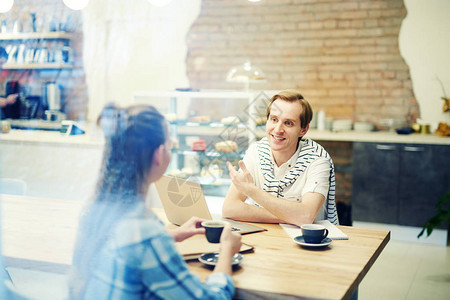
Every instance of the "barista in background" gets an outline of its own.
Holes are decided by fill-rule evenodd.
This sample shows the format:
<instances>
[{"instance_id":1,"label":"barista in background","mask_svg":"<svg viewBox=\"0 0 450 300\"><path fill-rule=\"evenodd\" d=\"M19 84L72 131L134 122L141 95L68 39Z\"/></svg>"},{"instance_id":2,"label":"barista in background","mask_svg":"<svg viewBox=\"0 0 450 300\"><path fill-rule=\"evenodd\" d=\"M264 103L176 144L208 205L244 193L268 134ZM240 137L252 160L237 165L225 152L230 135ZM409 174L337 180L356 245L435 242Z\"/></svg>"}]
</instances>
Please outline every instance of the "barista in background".
<instances>
[{"instance_id":1,"label":"barista in background","mask_svg":"<svg viewBox=\"0 0 450 300\"><path fill-rule=\"evenodd\" d=\"M9 105L11 105L15 103L18 97L18 94L11 94L5 97L0 97L0 109L5 107ZM8 57L8 55L6 51L3 47L0 47L0 67L7 61ZM2 110L1 115L3 115L3 111Z\"/></svg>"}]
</instances>

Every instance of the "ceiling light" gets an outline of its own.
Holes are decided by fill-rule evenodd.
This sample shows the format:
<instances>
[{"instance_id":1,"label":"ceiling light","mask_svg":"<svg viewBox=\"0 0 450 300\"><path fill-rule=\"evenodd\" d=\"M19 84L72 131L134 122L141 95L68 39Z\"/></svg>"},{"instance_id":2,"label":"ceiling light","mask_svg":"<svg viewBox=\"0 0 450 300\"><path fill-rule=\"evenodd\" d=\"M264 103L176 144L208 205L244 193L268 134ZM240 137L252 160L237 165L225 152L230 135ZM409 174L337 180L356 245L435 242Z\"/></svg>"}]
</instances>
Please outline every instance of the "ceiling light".
<instances>
[{"instance_id":1,"label":"ceiling light","mask_svg":"<svg viewBox=\"0 0 450 300\"><path fill-rule=\"evenodd\" d=\"M1 0L0 3L0 13L5 13L9 11L12 7L14 3L14 0Z\"/></svg>"},{"instance_id":2,"label":"ceiling light","mask_svg":"<svg viewBox=\"0 0 450 300\"><path fill-rule=\"evenodd\" d=\"M88 4L89 0L63 0L64 4L68 7L73 10L81 10L85 8Z\"/></svg>"},{"instance_id":3,"label":"ceiling light","mask_svg":"<svg viewBox=\"0 0 450 300\"><path fill-rule=\"evenodd\" d=\"M148 0L150 4L152 4L154 6L158 7L162 7L167 5L173 0Z\"/></svg>"}]
</instances>

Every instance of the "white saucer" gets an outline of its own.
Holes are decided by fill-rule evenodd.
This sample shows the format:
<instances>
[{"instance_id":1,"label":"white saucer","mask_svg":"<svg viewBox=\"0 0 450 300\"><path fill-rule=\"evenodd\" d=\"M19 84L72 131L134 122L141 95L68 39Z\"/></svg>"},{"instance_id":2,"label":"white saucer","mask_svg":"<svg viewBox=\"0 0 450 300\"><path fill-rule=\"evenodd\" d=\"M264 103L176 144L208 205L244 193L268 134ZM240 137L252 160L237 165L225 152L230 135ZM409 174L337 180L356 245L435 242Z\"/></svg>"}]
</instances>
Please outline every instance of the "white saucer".
<instances>
[{"instance_id":1,"label":"white saucer","mask_svg":"<svg viewBox=\"0 0 450 300\"><path fill-rule=\"evenodd\" d=\"M216 265L219 257L219 253L215 252L211 253L207 253L202 255L198 258L200 262L201 262L207 265L214 266ZM232 265L238 265L243 259L243 258L242 254L238 253L232 257Z\"/></svg>"},{"instance_id":2,"label":"white saucer","mask_svg":"<svg viewBox=\"0 0 450 300\"><path fill-rule=\"evenodd\" d=\"M330 238L326 238L321 241L321 243L306 243L303 237L304 236L298 236L294 238L294 242L295 242L300 245L307 247L324 247L330 245L332 241Z\"/></svg>"}]
</instances>

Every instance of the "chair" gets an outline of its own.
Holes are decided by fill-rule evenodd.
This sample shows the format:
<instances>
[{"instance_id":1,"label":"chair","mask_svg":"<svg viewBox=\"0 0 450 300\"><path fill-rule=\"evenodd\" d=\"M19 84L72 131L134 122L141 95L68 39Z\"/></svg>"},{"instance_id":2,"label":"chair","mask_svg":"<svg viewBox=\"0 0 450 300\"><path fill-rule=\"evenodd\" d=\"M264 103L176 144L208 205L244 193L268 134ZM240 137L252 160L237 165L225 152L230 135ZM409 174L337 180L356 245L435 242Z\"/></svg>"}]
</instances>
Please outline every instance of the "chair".
<instances>
[{"instance_id":1,"label":"chair","mask_svg":"<svg viewBox=\"0 0 450 300\"><path fill-rule=\"evenodd\" d=\"M0 178L0 194L24 195L25 195L27 191L27 185L25 181L21 179L9 178Z\"/></svg>"}]
</instances>

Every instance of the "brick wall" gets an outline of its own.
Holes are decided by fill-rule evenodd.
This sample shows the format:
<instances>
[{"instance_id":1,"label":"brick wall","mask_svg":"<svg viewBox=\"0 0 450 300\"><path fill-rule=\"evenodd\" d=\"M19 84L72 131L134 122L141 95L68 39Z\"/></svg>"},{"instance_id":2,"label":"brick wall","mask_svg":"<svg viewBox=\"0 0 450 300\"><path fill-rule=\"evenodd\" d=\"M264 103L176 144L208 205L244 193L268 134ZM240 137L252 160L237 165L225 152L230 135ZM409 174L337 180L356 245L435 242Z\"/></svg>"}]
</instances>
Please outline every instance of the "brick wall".
<instances>
[{"instance_id":1,"label":"brick wall","mask_svg":"<svg viewBox=\"0 0 450 300\"><path fill-rule=\"evenodd\" d=\"M195 88L240 88L224 81L229 69L233 66L242 64L247 59L262 69L267 75L268 82L259 88L278 90L288 88L296 88L302 91L304 95L312 104L315 110L324 109L328 117L335 119L351 119L357 121L370 121L377 122L383 119L393 118L402 121L416 119L418 112L418 106L413 94L411 80L408 67L400 55L398 45L398 36L401 24L407 13L402 0L375 0L371 1L351 0L346 1L328 0L266 0L256 3L240 0L203 0L201 14L192 27L187 37L188 46L187 71L191 86Z\"/></svg>"},{"instance_id":2,"label":"brick wall","mask_svg":"<svg viewBox=\"0 0 450 300\"><path fill-rule=\"evenodd\" d=\"M30 13L35 13L38 26L38 31L43 31L45 26L48 30L51 22L58 24L61 23L72 33L73 37L70 41L70 46L73 54L72 61L74 68L66 70L32 70L28 69L22 70L1 70L1 76L2 89L4 89L4 83L9 80L18 80L22 86L28 86L33 95L41 95L41 86L43 82L50 81L55 81L63 86L63 96L65 100L65 104L63 109L69 119L85 119L87 111L87 107L88 101L82 53L83 45L83 38L81 18L81 12L72 10L66 7L62 0L15 0L12 10L7 13L0 15L0 21L6 20L7 24L8 32L12 32L13 25L16 20L20 20L23 32L31 32L32 30ZM41 40L37 42L42 47L45 45L51 49L52 44L52 40ZM5 47L10 41L0 41L1 45Z\"/></svg>"}]
</instances>

